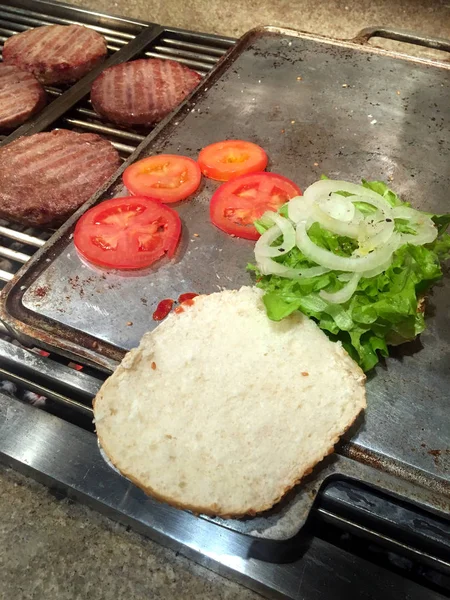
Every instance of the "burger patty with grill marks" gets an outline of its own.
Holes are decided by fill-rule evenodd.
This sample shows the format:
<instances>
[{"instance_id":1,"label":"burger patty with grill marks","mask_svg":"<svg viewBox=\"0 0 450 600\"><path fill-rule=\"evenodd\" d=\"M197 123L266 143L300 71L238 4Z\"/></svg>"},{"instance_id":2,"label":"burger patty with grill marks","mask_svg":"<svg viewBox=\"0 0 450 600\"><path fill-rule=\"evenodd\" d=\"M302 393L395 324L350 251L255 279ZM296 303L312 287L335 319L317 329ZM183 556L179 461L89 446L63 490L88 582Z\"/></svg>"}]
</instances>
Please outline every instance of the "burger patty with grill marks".
<instances>
[{"instance_id":1,"label":"burger patty with grill marks","mask_svg":"<svg viewBox=\"0 0 450 600\"><path fill-rule=\"evenodd\" d=\"M48 25L31 29L15 35L7 39L3 48L3 63L10 65L14 65L22 69L33 73L38 80L46 85L73 82L79 80L105 58L107 54L107 46L104 37L90 28L78 25L63 26L59 25Z\"/></svg>"},{"instance_id":2,"label":"burger patty with grill marks","mask_svg":"<svg viewBox=\"0 0 450 600\"><path fill-rule=\"evenodd\" d=\"M34 76L30 73L23 71L16 66L0 64L0 130L4 131L12 129L20 125L43 108L46 103L46 94L44 89Z\"/></svg>"},{"instance_id":3,"label":"burger patty with grill marks","mask_svg":"<svg viewBox=\"0 0 450 600\"><path fill-rule=\"evenodd\" d=\"M108 141L95 134L82 134L66 130L57 130L50 132L39 133L26 137L22 137L0 149L0 217L30 226L43 227L55 227L60 225L81 205L106 183L121 164L119 154Z\"/></svg>"},{"instance_id":4,"label":"burger patty with grill marks","mask_svg":"<svg viewBox=\"0 0 450 600\"><path fill-rule=\"evenodd\" d=\"M97 113L115 123L122 125L150 125L162 119L174 109L199 83L202 78L198 73L175 61L159 59L140 59L110 67L101 73L93 83L91 91L91 101Z\"/></svg>"}]
</instances>

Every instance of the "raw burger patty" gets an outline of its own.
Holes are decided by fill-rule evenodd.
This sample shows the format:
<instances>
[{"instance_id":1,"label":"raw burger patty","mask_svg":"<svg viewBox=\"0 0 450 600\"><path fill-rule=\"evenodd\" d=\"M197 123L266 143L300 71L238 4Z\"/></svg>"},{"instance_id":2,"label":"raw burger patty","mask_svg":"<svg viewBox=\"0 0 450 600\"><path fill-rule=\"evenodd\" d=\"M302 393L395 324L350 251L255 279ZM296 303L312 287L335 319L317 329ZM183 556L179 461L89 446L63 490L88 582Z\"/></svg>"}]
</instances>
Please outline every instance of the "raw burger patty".
<instances>
[{"instance_id":1,"label":"raw burger patty","mask_svg":"<svg viewBox=\"0 0 450 600\"><path fill-rule=\"evenodd\" d=\"M200 75L194 71L174 61L158 59L140 59L113 66L102 72L94 82L91 91L91 101L97 113L116 123L124 125L150 125L160 120L173 110L197 85L201 79Z\"/></svg>"},{"instance_id":2,"label":"raw burger patty","mask_svg":"<svg viewBox=\"0 0 450 600\"><path fill-rule=\"evenodd\" d=\"M102 35L87 27L76 25L65 26L57 25L49 25L35 28L15 35L7 39L3 48L3 60L5 64L15 65L34 74L38 80L45 84L52 84L77 81L104 59L107 53L106 42Z\"/></svg>"},{"instance_id":3,"label":"raw burger patty","mask_svg":"<svg viewBox=\"0 0 450 600\"><path fill-rule=\"evenodd\" d=\"M0 217L32 226L57 226L63 223L77 208L91 197L112 175L121 163L118 153L109 142L94 134L81 134L66 130L57 130L20 138L0 149Z\"/></svg>"},{"instance_id":4,"label":"raw burger patty","mask_svg":"<svg viewBox=\"0 0 450 600\"><path fill-rule=\"evenodd\" d=\"M44 89L34 76L30 73L21 70L15 66L0 64L0 130L7 130L19 126L36 113L46 104L46 94Z\"/></svg>"}]
</instances>

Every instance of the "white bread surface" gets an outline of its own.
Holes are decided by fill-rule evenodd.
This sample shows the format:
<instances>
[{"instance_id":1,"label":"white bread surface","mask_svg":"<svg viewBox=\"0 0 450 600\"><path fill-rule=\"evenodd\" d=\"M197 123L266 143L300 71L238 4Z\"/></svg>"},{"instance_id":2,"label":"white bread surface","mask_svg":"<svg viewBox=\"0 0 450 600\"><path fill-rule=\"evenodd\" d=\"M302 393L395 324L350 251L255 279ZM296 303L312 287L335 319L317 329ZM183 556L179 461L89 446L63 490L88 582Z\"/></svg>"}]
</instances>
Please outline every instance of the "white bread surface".
<instances>
[{"instance_id":1,"label":"white bread surface","mask_svg":"<svg viewBox=\"0 0 450 600\"><path fill-rule=\"evenodd\" d=\"M272 507L319 462L334 449L334 445L365 407L365 375L339 343L332 343L313 321L299 312L280 322L269 321L265 311L261 289L245 287L237 291L225 291L195 298L194 304L178 314L173 313L152 332L144 335L139 347L128 353L116 371L103 385L94 402L94 414L99 442L107 456L120 472L151 495L170 504L199 513L229 517L252 515Z\"/></svg>"}]
</instances>

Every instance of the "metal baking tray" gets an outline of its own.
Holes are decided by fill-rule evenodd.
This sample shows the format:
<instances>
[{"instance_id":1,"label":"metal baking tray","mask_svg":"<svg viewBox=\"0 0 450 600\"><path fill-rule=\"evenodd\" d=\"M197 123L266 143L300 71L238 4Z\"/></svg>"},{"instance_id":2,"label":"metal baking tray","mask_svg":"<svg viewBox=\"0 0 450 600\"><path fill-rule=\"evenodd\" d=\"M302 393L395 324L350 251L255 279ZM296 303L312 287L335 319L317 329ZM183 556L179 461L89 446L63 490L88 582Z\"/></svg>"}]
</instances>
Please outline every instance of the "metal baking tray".
<instances>
[{"instance_id":1,"label":"metal baking tray","mask_svg":"<svg viewBox=\"0 0 450 600\"><path fill-rule=\"evenodd\" d=\"M246 138L262 145L270 156L269 170L279 172L306 187L322 174L356 181L361 177L392 180L394 189L418 207L439 213L450 209L447 193L450 184L449 153L450 148L449 119L450 64L375 49L364 44L373 34L386 35L385 30L368 30L353 41L341 41L270 27L251 31L239 41L176 113L161 124L123 165L155 152L172 152L194 156L208 143L225 138ZM253 243L228 237L209 224L208 201L217 184L205 180L195 198L176 207L183 221L183 235L176 261L161 264L156 271L132 276L98 272L80 263L70 238L79 215L97 201L124 193L119 174L115 182L88 202L51 239L4 289L0 317L22 341L32 340L110 372L128 349L136 345L144 332L156 326L151 314L160 300L187 292L208 293L253 282L244 265L252 258ZM321 483L334 476L354 478L447 517L450 511L450 414L448 410L450 376L449 279L435 289L428 304L428 329L417 342L400 347L368 380L368 410L335 455L317 467L313 475L270 513L250 520L218 522L243 533L277 539L291 538L304 523ZM402 34L397 39L415 40L411 35ZM435 42L442 49L450 49L446 42Z\"/></svg>"}]
</instances>

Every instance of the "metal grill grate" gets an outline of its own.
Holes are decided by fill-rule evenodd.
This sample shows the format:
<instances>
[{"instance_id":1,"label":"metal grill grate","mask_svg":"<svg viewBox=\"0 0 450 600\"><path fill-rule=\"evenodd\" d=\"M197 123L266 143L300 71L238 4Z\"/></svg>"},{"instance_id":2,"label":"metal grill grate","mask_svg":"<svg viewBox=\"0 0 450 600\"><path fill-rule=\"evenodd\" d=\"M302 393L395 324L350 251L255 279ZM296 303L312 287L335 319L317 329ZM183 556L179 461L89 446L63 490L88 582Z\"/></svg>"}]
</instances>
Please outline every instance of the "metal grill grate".
<instances>
[{"instance_id":1,"label":"metal grill grate","mask_svg":"<svg viewBox=\"0 0 450 600\"><path fill-rule=\"evenodd\" d=\"M79 20L67 19L20 8L13 6L0 5L0 42L3 44L6 39L10 36L34 27L56 24L63 25L70 25L74 24L85 25L95 30L103 35L107 41L109 51L113 52L118 50L135 37L132 33L89 24ZM136 24L136 34L142 29L142 25Z\"/></svg>"},{"instance_id":2,"label":"metal grill grate","mask_svg":"<svg viewBox=\"0 0 450 600\"><path fill-rule=\"evenodd\" d=\"M163 30L162 34L140 56L172 59L184 64L204 75L208 72L232 44L231 40L217 38L176 30ZM15 6L0 5L0 42L1 48L8 37L33 27L52 24L80 24L88 26L105 36L110 56L124 47L145 29L145 24L126 21L115 29L95 24L88 23L83 19L71 19L40 13ZM51 127L62 127L82 132L96 133L108 138L124 159L129 156L150 131L137 132L118 128L99 117L93 110L88 95L70 109ZM13 277L15 273L45 242L52 233L22 227L0 220L0 289ZM50 99L58 98L69 88L65 87L46 87ZM0 141L6 137L0 135Z\"/></svg>"}]
</instances>

